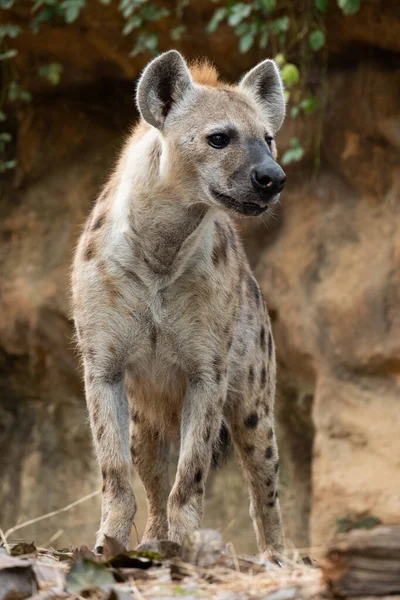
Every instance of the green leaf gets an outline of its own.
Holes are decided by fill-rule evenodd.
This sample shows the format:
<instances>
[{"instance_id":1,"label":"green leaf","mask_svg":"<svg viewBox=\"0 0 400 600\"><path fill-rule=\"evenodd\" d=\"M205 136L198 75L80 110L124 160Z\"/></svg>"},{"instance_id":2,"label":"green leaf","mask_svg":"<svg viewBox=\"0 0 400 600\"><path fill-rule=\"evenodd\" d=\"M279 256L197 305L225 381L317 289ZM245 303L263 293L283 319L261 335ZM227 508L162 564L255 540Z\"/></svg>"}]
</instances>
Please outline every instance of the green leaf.
<instances>
[{"instance_id":1,"label":"green leaf","mask_svg":"<svg viewBox=\"0 0 400 600\"><path fill-rule=\"evenodd\" d=\"M0 110L0 122L2 122L6 121L7 117L7 116L4 112Z\"/></svg>"},{"instance_id":2,"label":"green leaf","mask_svg":"<svg viewBox=\"0 0 400 600\"><path fill-rule=\"evenodd\" d=\"M260 34L259 41L259 48L262 49L266 48L268 41L269 36L267 31L265 30Z\"/></svg>"},{"instance_id":3,"label":"green leaf","mask_svg":"<svg viewBox=\"0 0 400 600\"><path fill-rule=\"evenodd\" d=\"M177 41L181 39L183 32L184 34L186 30L186 26L185 25L181 25L176 27L171 30L170 35L172 40Z\"/></svg>"},{"instance_id":4,"label":"green leaf","mask_svg":"<svg viewBox=\"0 0 400 600\"><path fill-rule=\"evenodd\" d=\"M139 15L135 14L128 20L124 27L122 31L123 35L128 35L132 31L137 28L141 27L143 23L143 20Z\"/></svg>"},{"instance_id":5,"label":"green leaf","mask_svg":"<svg viewBox=\"0 0 400 600\"><path fill-rule=\"evenodd\" d=\"M336 533L345 533L351 530L353 526L353 522L351 519L347 518L343 518L341 519L337 519L336 522Z\"/></svg>"},{"instance_id":6,"label":"green leaf","mask_svg":"<svg viewBox=\"0 0 400 600\"><path fill-rule=\"evenodd\" d=\"M345 15L352 15L358 12L360 8L360 0L338 0L338 5L342 10Z\"/></svg>"},{"instance_id":7,"label":"green leaf","mask_svg":"<svg viewBox=\"0 0 400 600\"><path fill-rule=\"evenodd\" d=\"M28 102L31 101L32 98L30 93L22 89L16 81L11 81L8 87L8 98L10 101L21 100Z\"/></svg>"},{"instance_id":8,"label":"green leaf","mask_svg":"<svg viewBox=\"0 0 400 600\"><path fill-rule=\"evenodd\" d=\"M315 1L315 5L319 11L324 12L326 12L328 4L328 0L313 0Z\"/></svg>"},{"instance_id":9,"label":"green leaf","mask_svg":"<svg viewBox=\"0 0 400 600\"><path fill-rule=\"evenodd\" d=\"M238 25L242 21L250 15L252 11L252 5L250 4L238 3L233 5L229 12L228 18L228 22L230 26L234 27Z\"/></svg>"},{"instance_id":10,"label":"green leaf","mask_svg":"<svg viewBox=\"0 0 400 600\"><path fill-rule=\"evenodd\" d=\"M293 85L297 84L300 79L300 74L297 66L291 63L286 63L281 71L281 76L284 82L289 88Z\"/></svg>"},{"instance_id":11,"label":"green leaf","mask_svg":"<svg viewBox=\"0 0 400 600\"><path fill-rule=\"evenodd\" d=\"M7 143L11 141L12 137L11 134L10 134L6 132L2 132L1 134L0 132L0 141L3 142Z\"/></svg>"},{"instance_id":12,"label":"green leaf","mask_svg":"<svg viewBox=\"0 0 400 600\"><path fill-rule=\"evenodd\" d=\"M16 49L10 49L3 53L0 53L0 61L8 60L15 57L18 53Z\"/></svg>"},{"instance_id":13,"label":"green leaf","mask_svg":"<svg viewBox=\"0 0 400 600\"><path fill-rule=\"evenodd\" d=\"M259 0L260 7L269 12L272 12L276 7L276 0Z\"/></svg>"},{"instance_id":14,"label":"green leaf","mask_svg":"<svg viewBox=\"0 0 400 600\"><path fill-rule=\"evenodd\" d=\"M275 35L288 31L290 23L289 17L285 16L280 18L279 18L269 22L268 26L271 32Z\"/></svg>"},{"instance_id":15,"label":"green leaf","mask_svg":"<svg viewBox=\"0 0 400 600\"><path fill-rule=\"evenodd\" d=\"M15 168L17 164L17 162L14 158L14 160L6 161L1 161L0 159L0 173L2 173L8 170Z\"/></svg>"},{"instance_id":16,"label":"green leaf","mask_svg":"<svg viewBox=\"0 0 400 600\"><path fill-rule=\"evenodd\" d=\"M354 524L352 528L355 529L370 529L382 523L382 522L379 518L372 516L368 516L358 521Z\"/></svg>"},{"instance_id":17,"label":"green leaf","mask_svg":"<svg viewBox=\"0 0 400 600\"><path fill-rule=\"evenodd\" d=\"M241 36L247 33L248 33L250 27L250 23L246 22L242 22L236 27L235 31L236 35L240 37Z\"/></svg>"},{"instance_id":18,"label":"green leaf","mask_svg":"<svg viewBox=\"0 0 400 600\"><path fill-rule=\"evenodd\" d=\"M297 106L293 106L291 109L290 114L292 118L296 118L298 116L300 112L300 108Z\"/></svg>"},{"instance_id":19,"label":"green leaf","mask_svg":"<svg viewBox=\"0 0 400 600\"><path fill-rule=\"evenodd\" d=\"M291 149L286 151L283 155L280 162L284 166L293 162L297 162L301 160L304 154L304 149L302 148L294 148L296 149Z\"/></svg>"},{"instance_id":20,"label":"green leaf","mask_svg":"<svg viewBox=\"0 0 400 600\"><path fill-rule=\"evenodd\" d=\"M219 7L214 13L207 27L207 32L211 33L215 31L218 27L220 23L224 20L227 15L227 8L225 7Z\"/></svg>"},{"instance_id":21,"label":"green leaf","mask_svg":"<svg viewBox=\"0 0 400 600\"><path fill-rule=\"evenodd\" d=\"M319 107L319 103L317 98L313 96L309 96L311 97L305 99L301 101L300 106L302 110L303 110L305 114L310 114Z\"/></svg>"},{"instance_id":22,"label":"green leaf","mask_svg":"<svg viewBox=\"0 0 400 600\"><path fill-rule=\"evenodd\" d=\"M52 85L56 85L60 82L61 76L63 69L62 65L58 63L50 63L52 64L44 65L40 66L39 71L39 75L47 79Z\"/></svg>"},{"instance_id":23,"label":"green leaf","mask_svg":"<svg viewBox=\"0 0 400 600\"><path fill-rule=\"evenodd\" d=\"M84 8L86 4L86 0L64 0L61 4L61 9L63 10L66 23L70 24L74 22L78 17L82 8Z\"/></svg>"},{"instance_id":24,"label":"green leaf","mask_svg":"<svg viewBox=\"0 0 400 600\"><path fill-rule=\"evenodd\" d=\"M152 33L145 31L141 31L138 37L135 45L133 49L130 54L132 56L136 56L148 50L153 55L157 54L159 37L157 33Z\"/></svg>"},{"instance_id":25,"label":"green leaf","mask_svg":"<svg viewBox=\"0 0 400 600\"><path fill-rule=\"evenodd\" d=\"M239 49L242 54L244 54L253 46L254 42L254 34L250 32L240 38L239 45Z\"/></svg>"},{"instance_id":26,"label":"green leaf","mask_svg":"<svg viewBox=\"0 0 400 600\"><path fill-rule=\"evenodd\" d=\"M14 4L14 0L0 0L0 8L3 9L7 9L11 8Z\"/></svg>"},{"instance_id":27,"label":"green leaf","mask_svg":"<svg viewBox=\"0 0 400 600\"><path fill-rule=\"evenodd\" d=\"M109 590L115 582L114 575L104 566L89 560L80 560L73 563L69 572L66 577L65 590L71 594L80 594L82 591L93 588L99 588L103 590Z\"/></svg>"},{"instance_id":28,"label":"green leaf","mask_svg":"<svg viewBox=\"0 0 400 600\"><path fill-rule=\"evenodd\" d=\"M314 51L318 51L324 46L325 42L325 36L324 32L320 29L317 29L310 33L309 38L309 42L311 47Z\"/></svg>"},{"instance_id":29,"label":"green leaf","mask_svg":"<svg viewBox=\"0 0 400 600\"><path fill-rule=\"evenodd\" d=\"M170 14L168 9L158 7L158 6L153 3L145 3L140 10L140 16L145 20L155 22L160 20L164 17L168 16Z\"/></svg>"},{"instance_id":30,"label":"green leaf","mask_svg":"<svg viewBox=\"0 0 400 600\"><path fill-rule=\"evenodd\" d=\"M0 39L2 39L6 37L15 38L20 33L21 29L19 26L14 25L10 24L5 24L7 25L0 26Z\"/></svg>"}]
</instances>

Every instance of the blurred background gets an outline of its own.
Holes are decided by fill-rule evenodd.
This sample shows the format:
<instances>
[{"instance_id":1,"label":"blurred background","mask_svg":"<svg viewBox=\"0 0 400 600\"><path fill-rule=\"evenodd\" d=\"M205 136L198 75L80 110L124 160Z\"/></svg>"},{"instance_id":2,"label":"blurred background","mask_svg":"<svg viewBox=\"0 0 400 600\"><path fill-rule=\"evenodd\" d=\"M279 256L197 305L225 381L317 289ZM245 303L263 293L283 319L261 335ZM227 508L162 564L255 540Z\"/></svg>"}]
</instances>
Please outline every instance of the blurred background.
<instances>
[{"instance_id":1,"label":"blurred background","mask_svg":"<svg viewBox=\"0 0 400 600\"><path fill-rule=\"evenodd\" d=\"M288 117L276 140L289 181L272 219L241 223L248 254L269 305L279 358L277 417L282 462L280 492L288 541L299 548L320 546L336 531L378 522L400 523L400 30L400 4L395 0L62 0L0 0L0 177L0 525L2 529L62 507L99 488L100 482L88 425L80 369L74 346L69 306L69 275L72 255L82 224L112 167L124 139L138 115L134 105L135 82L142 68L156 53L175 47L189 59L206 57L215 62L223 78L233 81L265 57L275 57L287 87ZM205 525L219 528L240 553L256 551L249 517L247 492L233 456L221 473L211 475L207 497ZM21 530L18 537L61 546L93 543L100 513L98 496L66 512ZM142 487L135 481L140 503L136 524L140 535L147 515Z\"/></svg>"}]
</instances>

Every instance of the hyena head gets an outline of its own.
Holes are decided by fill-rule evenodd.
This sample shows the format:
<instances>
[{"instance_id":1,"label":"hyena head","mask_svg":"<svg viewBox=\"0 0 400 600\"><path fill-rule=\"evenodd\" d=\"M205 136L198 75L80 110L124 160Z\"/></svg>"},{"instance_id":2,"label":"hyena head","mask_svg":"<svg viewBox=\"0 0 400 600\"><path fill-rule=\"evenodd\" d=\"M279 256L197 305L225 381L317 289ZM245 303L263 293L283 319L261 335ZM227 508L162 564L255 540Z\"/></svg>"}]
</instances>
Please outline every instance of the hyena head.
<instances>
[{"instance_id":1,"label":"hyena head","mask_svg":"<svg viewBox=\"0 0 400 600\"><path fill-rule=\"evenodd\" d=\"M285 111L283 88L278 68L272 60L265 60L248 72L237 86L226 85L218 82L216 72L212 67L205 65L190 70L181 55L176 51L172 50L153 60L144 71L138 85L137 96L138 107L144 120L161 132L164 157L160 158L162 168L189 187L188 197L207 204L227 208L243 215L258 215L267 210L269 205L277 201L286 179L285 173L275 160L277 154L274 136L283 122Z\"/></svg>"}]
</instances>

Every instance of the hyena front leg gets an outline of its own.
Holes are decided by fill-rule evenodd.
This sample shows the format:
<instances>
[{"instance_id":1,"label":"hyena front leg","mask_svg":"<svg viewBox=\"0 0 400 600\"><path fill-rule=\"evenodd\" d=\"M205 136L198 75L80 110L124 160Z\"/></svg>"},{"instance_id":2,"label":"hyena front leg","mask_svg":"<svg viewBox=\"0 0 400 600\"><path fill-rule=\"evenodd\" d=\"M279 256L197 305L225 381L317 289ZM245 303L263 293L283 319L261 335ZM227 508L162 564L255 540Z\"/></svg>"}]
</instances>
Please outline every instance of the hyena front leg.
<instances>
[{"instance_id":1,"label":"hyena front leg","mask_svg":"<svg viewBox=\"0 0 400 600\"><path fill-rule=\"evenodd\" d=\"M219 432L222 415L222 407L224 400L224 393L220 386L207 386L200 383L190 385L184 404L182 412L180 453L179 458L176 479L168 501L169 540L181 543L186 535L199 527L203 514L204 491L206 480L210 466L213 446Z\"/></svg>"},{"instance_id":2,"label":"hyena front leg","mask_svg":"<svg viewBox=\"0 0 400 600\"><path fill-rule=\"evenodd\" d=\"M130 480L129 423L129 413L128 402L125 394L122 374L110 381L96 374L91 373L89 368L85 365L85 383L87 404L89 412L91 426L97 457L101 470L103 484L102 491L102 508L101 525L96 538L96 548L100 551L103 544L105 535L115 538L127 546L132 524L136 510L136 503Z\"/></svg>"},{"instance_id":3,"label":"hyena front leg","mask_svg":"<svg viewBox=\"0 0 400 600\"><path fill-rule=\"evenodd\" d=\"M131 417L131 453L132 461L145 488L148 506L148 518L146 528L142 538L142 542L153 540L168 539L167 503L170 490L170 486L168 474L169 444L159 433L152 428L132 408Z\"/></svg>"},{"instance_id":4,"label":"hyena front leg","mask_svg":"<svg viewBox=\"0 0 400 600\"><path fill-rule=\"evenodd\" d=\"M237 398L231 415L231 427L233 442L238 452L244 475L249 487L250 497L250 514L252 518L256 534L257 541L260 553L270 549L278 553L283 552L283 533L278 495L278 483L279 461L273 418L273 401L268 391L260 389L253 395ZM265 366L260 371L261 388L263 388L266 377ZM250 378L254 378L254 368L250 366Z\"/></svg>"}]
</instances>

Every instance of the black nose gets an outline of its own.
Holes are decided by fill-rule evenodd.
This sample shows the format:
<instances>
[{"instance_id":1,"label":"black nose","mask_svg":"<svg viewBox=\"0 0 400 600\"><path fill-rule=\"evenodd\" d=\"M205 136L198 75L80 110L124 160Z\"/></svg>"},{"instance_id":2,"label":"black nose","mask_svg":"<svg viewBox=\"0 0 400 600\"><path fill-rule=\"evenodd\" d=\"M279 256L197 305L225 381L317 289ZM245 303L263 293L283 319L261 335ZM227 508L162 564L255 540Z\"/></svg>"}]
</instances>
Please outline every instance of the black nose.
<instances>
[{"instance_id":1,"label":"black nose","mask_svg":"<svg viewBox=\"0 0 400 600\"><path fill-rule=\"evenodd\" d=\"M251 178L254 188L257 190L265 193L272 197L282 191L286 180L286 175L282 168L274 161L269 161L258 165L253 168L251 174Z\"/></svg>"}]
</instances>

